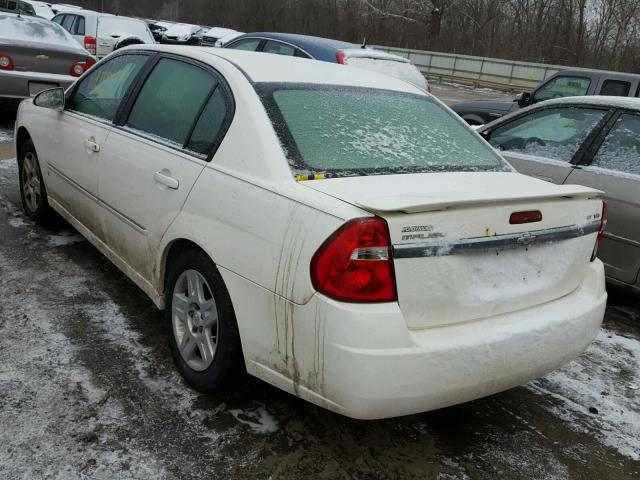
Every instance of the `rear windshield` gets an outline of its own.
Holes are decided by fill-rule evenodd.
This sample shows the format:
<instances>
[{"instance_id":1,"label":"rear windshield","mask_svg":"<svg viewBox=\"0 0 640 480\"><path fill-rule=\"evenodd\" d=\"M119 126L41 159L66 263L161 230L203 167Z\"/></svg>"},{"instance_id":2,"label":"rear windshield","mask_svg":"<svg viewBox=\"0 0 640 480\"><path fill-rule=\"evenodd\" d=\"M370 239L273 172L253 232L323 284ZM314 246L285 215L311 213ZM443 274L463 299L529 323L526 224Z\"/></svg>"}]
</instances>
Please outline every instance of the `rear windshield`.
<instances>
[{"instance_id":1,"label":"rear windshield","mask_svg":"<svg viewBox=\"0 0 640 480\"><path fill-rule=\"evenodd\" d=\"M34 43L44 43L58 45L65 45L74 47L80 50L81 48L74 38L59 25L36 17L4 15L0 14L0 40L12 42L21 46L27 46Z\"/></svg>"},{"instance_id":2,"label":"rear windshield","mask_svg":"<svg viewBox=\"0 0 640 480\"><path fill-rule=\"evenodd\" d=\"M428 96L375 89L309 85L275 84L258 84L257 88L278 135L294 175L324 174L329 177L444 171L510 171L509 167L489 148L471 133L465 125Z\"/></svg>"}]
</instances>

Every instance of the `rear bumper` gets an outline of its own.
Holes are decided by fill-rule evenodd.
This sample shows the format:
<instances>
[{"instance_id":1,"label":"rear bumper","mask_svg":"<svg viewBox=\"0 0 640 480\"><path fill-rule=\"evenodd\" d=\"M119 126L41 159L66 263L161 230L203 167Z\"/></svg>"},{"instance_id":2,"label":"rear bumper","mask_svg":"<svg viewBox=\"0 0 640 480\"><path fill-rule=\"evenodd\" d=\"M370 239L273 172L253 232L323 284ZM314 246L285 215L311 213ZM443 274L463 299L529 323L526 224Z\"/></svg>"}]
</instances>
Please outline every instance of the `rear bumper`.
<instances>
[{"instance_id":1,"label":"rear bumper","mask_svg":"<svg viewBox=\"0 0 640 480\"><path fill-rule=\"evenodd\" d=\"M48 84L48 88L62 87L66 89L69 86L77 79L69 75L63 75L35 72L4 71L0 70L0 98L11 99L20 99L27 98L36 93L44 84Z\"/></svg>"},{"instance_id":2,"label":"rear bumper","mask_svg":"<svg viewBox=\"0 0 640 480\"><path fill-rule=\"evenodd\" d=\"M405 415L432 410L461 403L503 391L544 375L578 356L591 342L599 330L604 315L606 299L603 264L598 260L592 263L580 288L571 294L549 303L519 311L466 323L412 331L408 330L399 309L391 304L372 306L342 304L317 295L306 305L294 310L295 336L321 337L304 345L296 345L296 372L285 383L282 374L271 375L264 367L253 373L312 402L347 416L362 419L375 419ZM309 321L314 328L309 332L301 331ZM300 380L291 384L291 378Z\"/></svg>"}]
</instances>

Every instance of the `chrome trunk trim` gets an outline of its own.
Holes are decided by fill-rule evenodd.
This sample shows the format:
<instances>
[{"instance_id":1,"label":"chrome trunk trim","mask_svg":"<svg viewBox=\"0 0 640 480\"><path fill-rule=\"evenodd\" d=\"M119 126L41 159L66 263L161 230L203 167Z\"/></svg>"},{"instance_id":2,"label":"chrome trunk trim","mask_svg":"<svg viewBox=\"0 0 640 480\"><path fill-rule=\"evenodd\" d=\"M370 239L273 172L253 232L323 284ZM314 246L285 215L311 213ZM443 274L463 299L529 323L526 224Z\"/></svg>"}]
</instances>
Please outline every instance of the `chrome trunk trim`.
<instances>
[{"instance_id":1,"label":"chrome trunk trim","mask_svg":"<svg viewBox=\"0 0 640 480\"><path fill-rule=\"evenodd\" d=\"M447 241L448 240L439 240L421 243L393 245L393 254L395 259L429 257L468 254L491 250L500 250L520 248L526 248L544 243L559 241L581 237L598 232L600 225L600 220L585 224L504 235L490 236Z\"/></svg>"}]
</instances>

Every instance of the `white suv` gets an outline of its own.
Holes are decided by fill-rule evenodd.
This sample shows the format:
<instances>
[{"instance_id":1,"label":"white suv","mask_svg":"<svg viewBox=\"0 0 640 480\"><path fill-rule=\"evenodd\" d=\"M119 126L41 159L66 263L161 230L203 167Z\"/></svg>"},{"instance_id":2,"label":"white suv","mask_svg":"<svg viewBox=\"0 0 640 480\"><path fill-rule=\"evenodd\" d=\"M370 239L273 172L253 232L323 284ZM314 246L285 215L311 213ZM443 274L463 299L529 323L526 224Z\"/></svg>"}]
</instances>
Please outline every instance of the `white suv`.
<instances>
[{"instance_id":1,"label":"white suv","mask_svg":"<svg viewBox=\"0 0 640 480\"><path fill-rule=\"evenodd\" d=\"M59 24L69 32L87 50L99 59L122 47L135 44L156 43L150 30L145 22L137 19L100 13L88 10L68 9L59 12L51 21Z\"/></svg>"}]
</instances>

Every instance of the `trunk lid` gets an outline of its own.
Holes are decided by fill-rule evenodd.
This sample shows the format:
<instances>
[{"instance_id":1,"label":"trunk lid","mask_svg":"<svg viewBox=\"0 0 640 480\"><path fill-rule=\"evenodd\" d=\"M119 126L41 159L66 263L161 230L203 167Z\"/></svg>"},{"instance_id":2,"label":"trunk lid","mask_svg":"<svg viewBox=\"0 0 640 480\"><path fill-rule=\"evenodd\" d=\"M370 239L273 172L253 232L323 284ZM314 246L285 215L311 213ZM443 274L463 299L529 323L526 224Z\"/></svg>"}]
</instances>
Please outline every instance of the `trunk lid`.
<instances>
[{"instance_id":1,"label":"trunk lid","mask_svg":"<svg viewBox=\"0 0 640 480\"><path fill-rule=\"evenodd\" d=\"M86 61L89 55L78 48L67 48L63 46L55 47L43 43L33 42L27 46L12 46L10 52L16 71L23 72L28 72L49 73L63 75L70 75L71 66L76 63Z\"/></svg>"},{"instance_id":2,"label":"trunk lid","mask_svg":"<svg viewBox=\"0 0 640 480\"><path fill-rule=\"evenodd\" d=\"M599 191L579 186L558 186L514 173L436 173L405 175L354 177L304 182L304 185L352 204L386 219L394 249L394 263L400 308L410 328L422 328L468 321L518 310L554 300L575 291L584 277L595 243L602 207ZM540 211L543 219L534 223L510 224L511 213L523 211Z\"/></svg>"}]
</instances>

